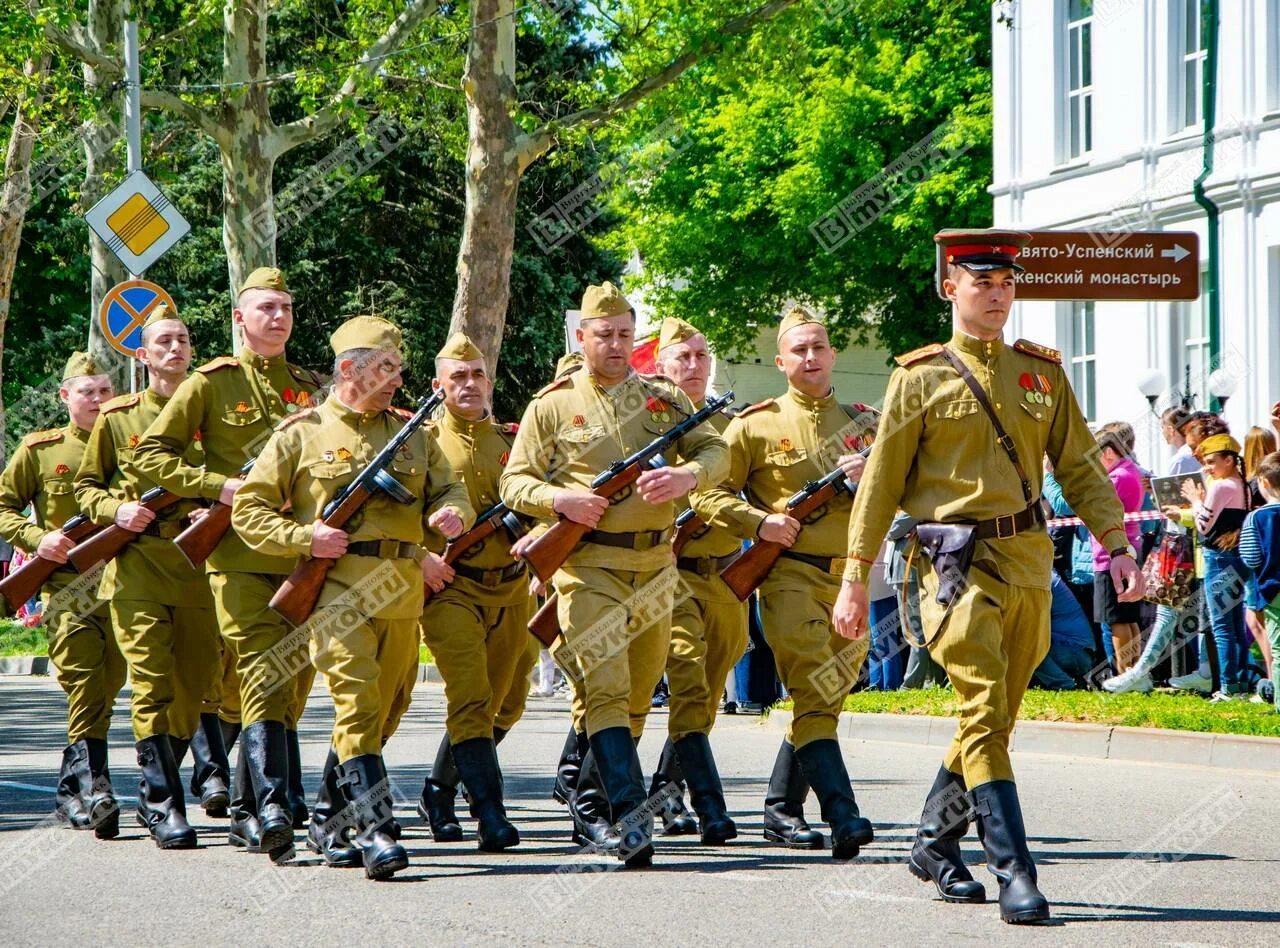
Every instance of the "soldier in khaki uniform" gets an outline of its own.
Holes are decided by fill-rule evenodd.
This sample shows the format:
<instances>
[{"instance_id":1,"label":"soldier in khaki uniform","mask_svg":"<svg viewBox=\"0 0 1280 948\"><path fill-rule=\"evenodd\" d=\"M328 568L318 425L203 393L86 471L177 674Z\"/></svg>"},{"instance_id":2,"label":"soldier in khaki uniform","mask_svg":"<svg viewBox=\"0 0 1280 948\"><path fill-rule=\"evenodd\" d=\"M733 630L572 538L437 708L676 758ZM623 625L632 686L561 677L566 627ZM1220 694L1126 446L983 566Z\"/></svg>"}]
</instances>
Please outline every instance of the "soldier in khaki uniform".
<instances>
[{"instance_id":1,"label":"soldier in khaki uniform","mask_svg":"<svg viewBox=\"0 0 1280 948\"><path fill-rule=\"evenodd\" d=\"M49 632L49 654L68 699L68 745L64 750L56 797L55 816L77 829L93 828L97 838L108 839L118 836L118 808L109 779L107 735L113 703L125 680L126 668L112 631L107 604L97 598L97 584L79 580L69 564L55 573L43 589L43 623ZM58 396L67 407L70 420L66 427L28 434L15 451L0 479L0 534L17 549L64 565L74 544L59 528L80 511L73 493L73 480L101 405L112 397L112 383L92 357L78 351L67 360ZM29 504L35 514L34 523L23 513Z\"/></svg>"},{"instance_id":2,"label":"soldier in khaki uniform","mask_svg":"<svg viewBox=\"0 0 1280 948\"><path fill-rule=\"evenodd\" d=\"M275 556L336 559L321 592L316 613L307 624L314 667L325 675L335 706L334 731L308 839L332 866L363 862L368 878L386 878L408 865L407 855L392 836L390 798L381 750L408 706L417 671L418 627L423 605L422 543L427 525L452 538L472 524L475 514L448 461L427 431L415 431L386 469L415 499L405 505L380 492L373 494L342 531L322 523L321 511L404 426L403 418L389 407L401 383L401 333L380 317L362 316L345 321L330 337L336 359L333 391L323 406L280 425L233 501L232 524L252 549ZM326 825L343 807L341 789L355 810L357 856L353 860L344 817Z\"/></svg>"},{"instance_id":3,"label":"soldier in khaki uniform","mask_svg":"<svg viewBox=\"0 0 1280 948\"><path fill-rule=\"evenodd\" d=\"M804 822L803 803L812 786L832 832L832 856L844 861L873 839L872 825L859 813L835 731L843 700L853 686L867 651L865 643L849 644L837 636L831 624L831 609L838 595L851 497L843 492L801 524L785 512L787 500L807 484L842 466L849 482L856 482L865 463L857 454L865 428L861 413L838 403L830 378L836 357L824 325L799 306L786 314L779 325L776 364L789 381L787 393L746 408L730 423L725 436L732 454L729 478L715 490L694 496L694 507L705 521L741 536L777 542L787 547L758 591L764 634L774 653L780 678L795 702L793 723L779 750L766 795L764 830L766 838L796 848L820 848L824 840Z\"/></svg>"},{"instance_id":4,"label":"soldier in khaki uniform","mask_svg":"<svg viewBox=\"0 0 1280 948\"><path fill-rule=\"evenodd\" d=\"M273 428L282 419L313 404L322 383L318 375L287 363L284 350L293 327L292 301L283 274L276 268L259 268L241 286L233 318L245 341L237 357L222 357L199 367L177 390L136 447L129 471L180 496L229 504L243 482L239 471L261 451ZM239 690L243 732L233 788L230 841L251 851L282 852L291 845L293 829L306 824L307 807L302 787L297 728L314 675L304 650L281 651L290 634L288 623L267 607L282 579L292 571L296 557L266 554L251 549L230 529L206 564L223 645L235 659L238 683L224 680L224 687ZM204 466L192 465L184 458L196 439L204 446Z\"/></svg>"},{"instance_id":5,"label":"soldier in khaki uniform","mask_svg":"<svg viewBox=\"0 0 1280 948\"><path fill-rule=\"evenodd\" d=\"M721 438L705 424L684 436L675 447L682 462L643 472L632 489L612 503L590 491L591 480L615 461L632 454L694 410L689 398L666 378L643 379L629 367L636 319L632 307L612 284L588 287L582 303L582 324L577 333L585 357L585 368L557 380L539 392L526 410L501 482L502 498L516 510L547 521L560 515L591 529L554 577L560 624L583 679L590 750L602 787L585 796L582 776L573 806L576 837L618 854L631 866L652 861L652 817L644 815L645 787L634 742L642 733L654 686L661 677L669 646L671 605L678 580L669 543L675 502L693 489L717 483L724 473L727 452ZM635 824L624 844L608 827L625 819Z\"/></svg>"},{"instance_id":6,"label":"soldier in khaki uniform","mask_svg":"<svg viewBox=\"0 0 1280 948\"><path fill-rule=\"evenodd\" d=\"M496 718L528 642L529 596L526 565L512 556L509 546L518 538L502 529L466 553L451 567L443 561L444 539L430 535L422 573L433 594L422 615L422 635L445 681L446 730L417 808L438 841L459 841L463 835L453 808L459 779L467 786L472 813L478 821L479 849L497 852L519 843L518 831L505 817L496 744L506 733L497 729ZM498 480L511 451L517 425L495 423L489 409L493 386L482 352L463 334L457 332L436 355L436 384L445 392L444 411L432 428L438 447L466 487L470 503L476 511L486 511L499 502Z\"/></svg>"},{"instance_id":7,"label":"soldier in khaki uniform","mask_svg":"<svg viewBox=\"0 0 1280 948\"><path fill-rule=\"evenodd\" d=\"M944 231L934 239L944 246L949 267L944 287L953 307L954 332L948 344L928 346L902 357L890 380L875 443L849 525L848 562L835 614L838 631L856 641L865 640L868 611L867 576L893 516L899 507L924 526L941 523L975 525L972 567L920 563L921 613L931 655L946 668L960 703L961 720L924 807L908 868L923 880L932 880L945 901L982 902L986 893L965 868L959 845L968 828L970 802L990 868L1000 882L1000 915L1009 923L1047 920L1050 906L1038 889L1008 753L1008 742L1025 688L1049 646L1051 544L1044 529L1039 497L1041 459L1047 454L1068 499L1112 556L1111 574L1122 602L1140 597L1139 575L1123 529L1121 504L1095 456L1097 450L1056 352L1022 340L1006 346L1001 335L1014 298L1016 257L1030 235L1004 231ZM966 581L951 598L943 582L960 573ZM989 405L1010 439L1003 444L985 405Z\"/></svg>"},{"instance_id":8,"label":"soldier in khaki uniform","mask_svg":"<svg viewBox=\"0 0 1280 948\"><path fill-rule=\"evenodd\" d=\"M742 547L738 538L726 528L706 525L680 551L677 564L690 595L681 596L673 609L671 646L666 663L670 691L668 724L670 730L649 790L652 796L673 780L689 784L704 844L719 844L737 836L737 829L726 810L722 786L708 739L728 672L745 650L747 639L747 609L718 576ZM679 385L698 409L704 406L712 359L705 336L684 320L669 317L662 321L657 348L658 367ZM667 835L698 831L677 796L662 812ZM707 422L723 435L731 419L720 413Z\"/></svg>"},{"instance_id":9,"label":"soldier in khaki uniform","mask_svg":"<svg viewBox=\"0 0 1280 948\"><path fill-rule=\"evenodd\" d=\"M193 848L197 837L185 818L185 799L177 767L202 723L202 700L218 683L220 668L219 634L206 578L192 568L171 541L183 528L194 504L182 503L157 514L140 505L139 499L153 484L126 474L124 468L145 431L186 376L193 353L187 327L161 303L145 322L137 358L149 368L149 386L141 393L120 396L104 404L89 439L75 482L76 498L87 517L101 525L114 524L142 534L106 566L98 593L109 603L116 636L129 667L132 684L132 720L142 778L137 808L138 819L162 849ZM184 459L195 467L203 464L203 451L196 440ZM217 783L221 807L227 807L227 785L221 777ZM222 736L212 716L211 738L220 749Z\"/></svg>"}]
</instances>

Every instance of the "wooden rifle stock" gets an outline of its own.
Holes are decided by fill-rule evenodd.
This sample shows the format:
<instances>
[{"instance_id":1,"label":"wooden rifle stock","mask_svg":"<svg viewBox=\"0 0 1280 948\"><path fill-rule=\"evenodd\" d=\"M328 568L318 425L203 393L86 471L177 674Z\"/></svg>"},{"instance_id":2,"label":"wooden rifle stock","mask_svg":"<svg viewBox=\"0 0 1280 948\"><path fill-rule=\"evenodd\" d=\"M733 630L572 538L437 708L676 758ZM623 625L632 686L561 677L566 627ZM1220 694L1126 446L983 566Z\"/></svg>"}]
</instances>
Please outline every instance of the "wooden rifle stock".
<instances>
[{"instance_id":1,"label":"wooden rifle stock","mask_svg":"<svg viewBox=\"0 0 1280 948\"><path fill-rule=\"evenodd\" d=\"M582 541L585 536L593 528L562 517L531 544L524 554L524 558L539 579L547 583ZM592 490L594 494L609 500L638 479L644 466L639 462L633 462Z\"/></svg>"},{"instance_id":2,"label":"wooden rifle stock","mask_svg":"<svg viewBox=\"0 0 1280 948\"><path fill-rule=\"evenodd\" d=\"M33 596L36 595L61 564L39 556L34 555L0 581L0 594L14 613ZM60 530L65 536L77 543L90 537L101 529L81 513L69 519Z\"/></svg>"},{"instance_id":3,"label":"wooden rifle stock","mask_svg":"<svg viewBox=\"0 0 1280 948\"><path fill-rule=\"evenodd\" d=\"M271 608L295 626L304 624L314 611L328 574L337 559L308 557L302 560L275 593L269 603ZM363 487L350 492L337 507L322 519L322 523L336 529L342 529L370 496L370 492Z\"/></svg>"},{"instance_id":4,"label":"wooden rifle stock","mask_svg":"<svg viewBox=\"0 0 1280 948\"><path fill-rule=\"evenodd\" d=\"M112 524L98 531L72 549L68 558L79 573L86 573L99 563L106 563L113 559L128 545L138 538L142 533L126 529L116 524ZM185 498L159 487L154 487L143 494L139 500L142 507L157 513L175 505Z\"/></svg>"},{"instance_id":5,"label":"wooden rifle stock","mask_svg":"<svg viewBox=\"0 0 1280 948\"><path fill-rule=\"evenodd\" d=\"M687 509L675 520L676 530L672 540L672 548L675 556L679 557L685 547L706 524L692 509Z\"/></svg>"},{"instance_id":6,"label":"wooden rifle stock","mask_svg":"<svg viewBox=\"0 0 1280 948\"><path fill-rule=\"evenodd\" d=\"M230 527L232 508L228 505L218 502L210 507L204 517L194 521L176 537L172 540L193 568L198 569L208 558L219 544Z\"/></svg>"},{"instance_id":7,"label":"wooden rifle stock","mask_svg":"<svg viewBox=\"0 0 1280 948\"><path fill-rule=\"evenodd\" d=\"M451 566L466 552L484 542L504 525L505 518L511 511L505 504L499 503L481 516L471 530L448 542L442 557L445 563ZM424 606L434 593L432 589L424 584Z\"/></svg>"},{"instance_id":8,"label":"wooden rifle stock","mask_svg":"<svg viewBox=\"0 0 1280 948\"><path fill-rule=\"evenodd\" d=\"M553 592L535 614L528 625L529 632L541 642L544 647L550 649L562 631L558 619L558 595Z\"/></svg>"}]
</instances>

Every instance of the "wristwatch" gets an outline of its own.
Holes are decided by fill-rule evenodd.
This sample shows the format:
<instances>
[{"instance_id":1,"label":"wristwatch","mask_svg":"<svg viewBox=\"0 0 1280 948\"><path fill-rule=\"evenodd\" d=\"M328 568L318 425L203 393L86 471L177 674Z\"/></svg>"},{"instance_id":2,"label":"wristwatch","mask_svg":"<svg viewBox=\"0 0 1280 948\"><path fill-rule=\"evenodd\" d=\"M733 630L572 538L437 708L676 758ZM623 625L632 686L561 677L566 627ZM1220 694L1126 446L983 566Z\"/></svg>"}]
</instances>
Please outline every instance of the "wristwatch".
<instances>
[{"instance_id":1,"label":"wristwatch","mask_svg":"<svg viewBox=\"0 0 1280 948\"><path fill-rule=\"evenodd\" d=\"M1114 558L1119 556L1126 555L1136 560L1136 550L1129 544L1109 551L1109 557Z\"/></svg>"}]
</instances>

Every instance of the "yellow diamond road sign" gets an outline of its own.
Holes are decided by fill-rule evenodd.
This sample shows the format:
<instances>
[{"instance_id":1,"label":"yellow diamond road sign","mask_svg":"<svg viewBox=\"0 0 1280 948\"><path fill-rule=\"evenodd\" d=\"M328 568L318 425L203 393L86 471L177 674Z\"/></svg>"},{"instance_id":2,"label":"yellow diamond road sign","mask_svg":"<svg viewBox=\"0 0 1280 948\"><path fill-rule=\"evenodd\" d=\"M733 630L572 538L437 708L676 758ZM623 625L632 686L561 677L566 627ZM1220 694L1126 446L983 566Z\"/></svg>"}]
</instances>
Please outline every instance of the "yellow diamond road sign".
<instances>
[{"instance_id":1,"label":"yellow diamond road sign","mask_svg":"<svg viewBox=\"0 0 1280 948\"><path fill-rule=\"evenodd\" d=\"M86 215L87 223L132 274L141 274L190 231L190 225L143 171L134 171L120 185L96 204Z\"/></svg>"}]
</instances>

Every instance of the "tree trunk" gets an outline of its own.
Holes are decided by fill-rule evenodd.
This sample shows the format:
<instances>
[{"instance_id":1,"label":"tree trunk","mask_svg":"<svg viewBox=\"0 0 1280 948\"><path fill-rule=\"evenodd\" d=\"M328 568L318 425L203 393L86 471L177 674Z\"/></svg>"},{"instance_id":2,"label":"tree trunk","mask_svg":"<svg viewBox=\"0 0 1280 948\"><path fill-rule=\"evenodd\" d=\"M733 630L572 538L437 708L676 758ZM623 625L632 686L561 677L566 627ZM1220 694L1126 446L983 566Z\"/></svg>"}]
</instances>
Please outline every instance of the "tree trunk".
<instances>
[{"instance_id":1,"label":"tree trunk","mask_svg":"<svg viewBox=\"0 0 1280 948\"><path fill-rule=\"evenodd\" d=\"M517 129L510 116L515 108L515 20L512 9L514 0L475 0L472 5L472 28L463 83L467 101L469 132L465 189L466 208L457 266L457 286L449 332L464 331L488 357L490 374L496 371L510 293L509 285L514 245L517 193L521 169L517 146Z\"/></svg>"},{"instance_id":2,"label":"tree trunk","mask_svg":"<svg viewBox=\"0 0 1280 948\"><path fill-rule=\"evenodd\" d=\"M32 97L18 101L5 159L3 185L0 189L0 386L3 382L4 335L9 312L13 281L25 217L30 201L30 184L29 171L44 93L38 90ZM24 76L37 82L37 90L41 89L50 64L50 54L46 53L41 61L27 60L24 66ZM6 415L4 403L0 396L0 464L4 458Z\"/></svg>"}]
</instances>

